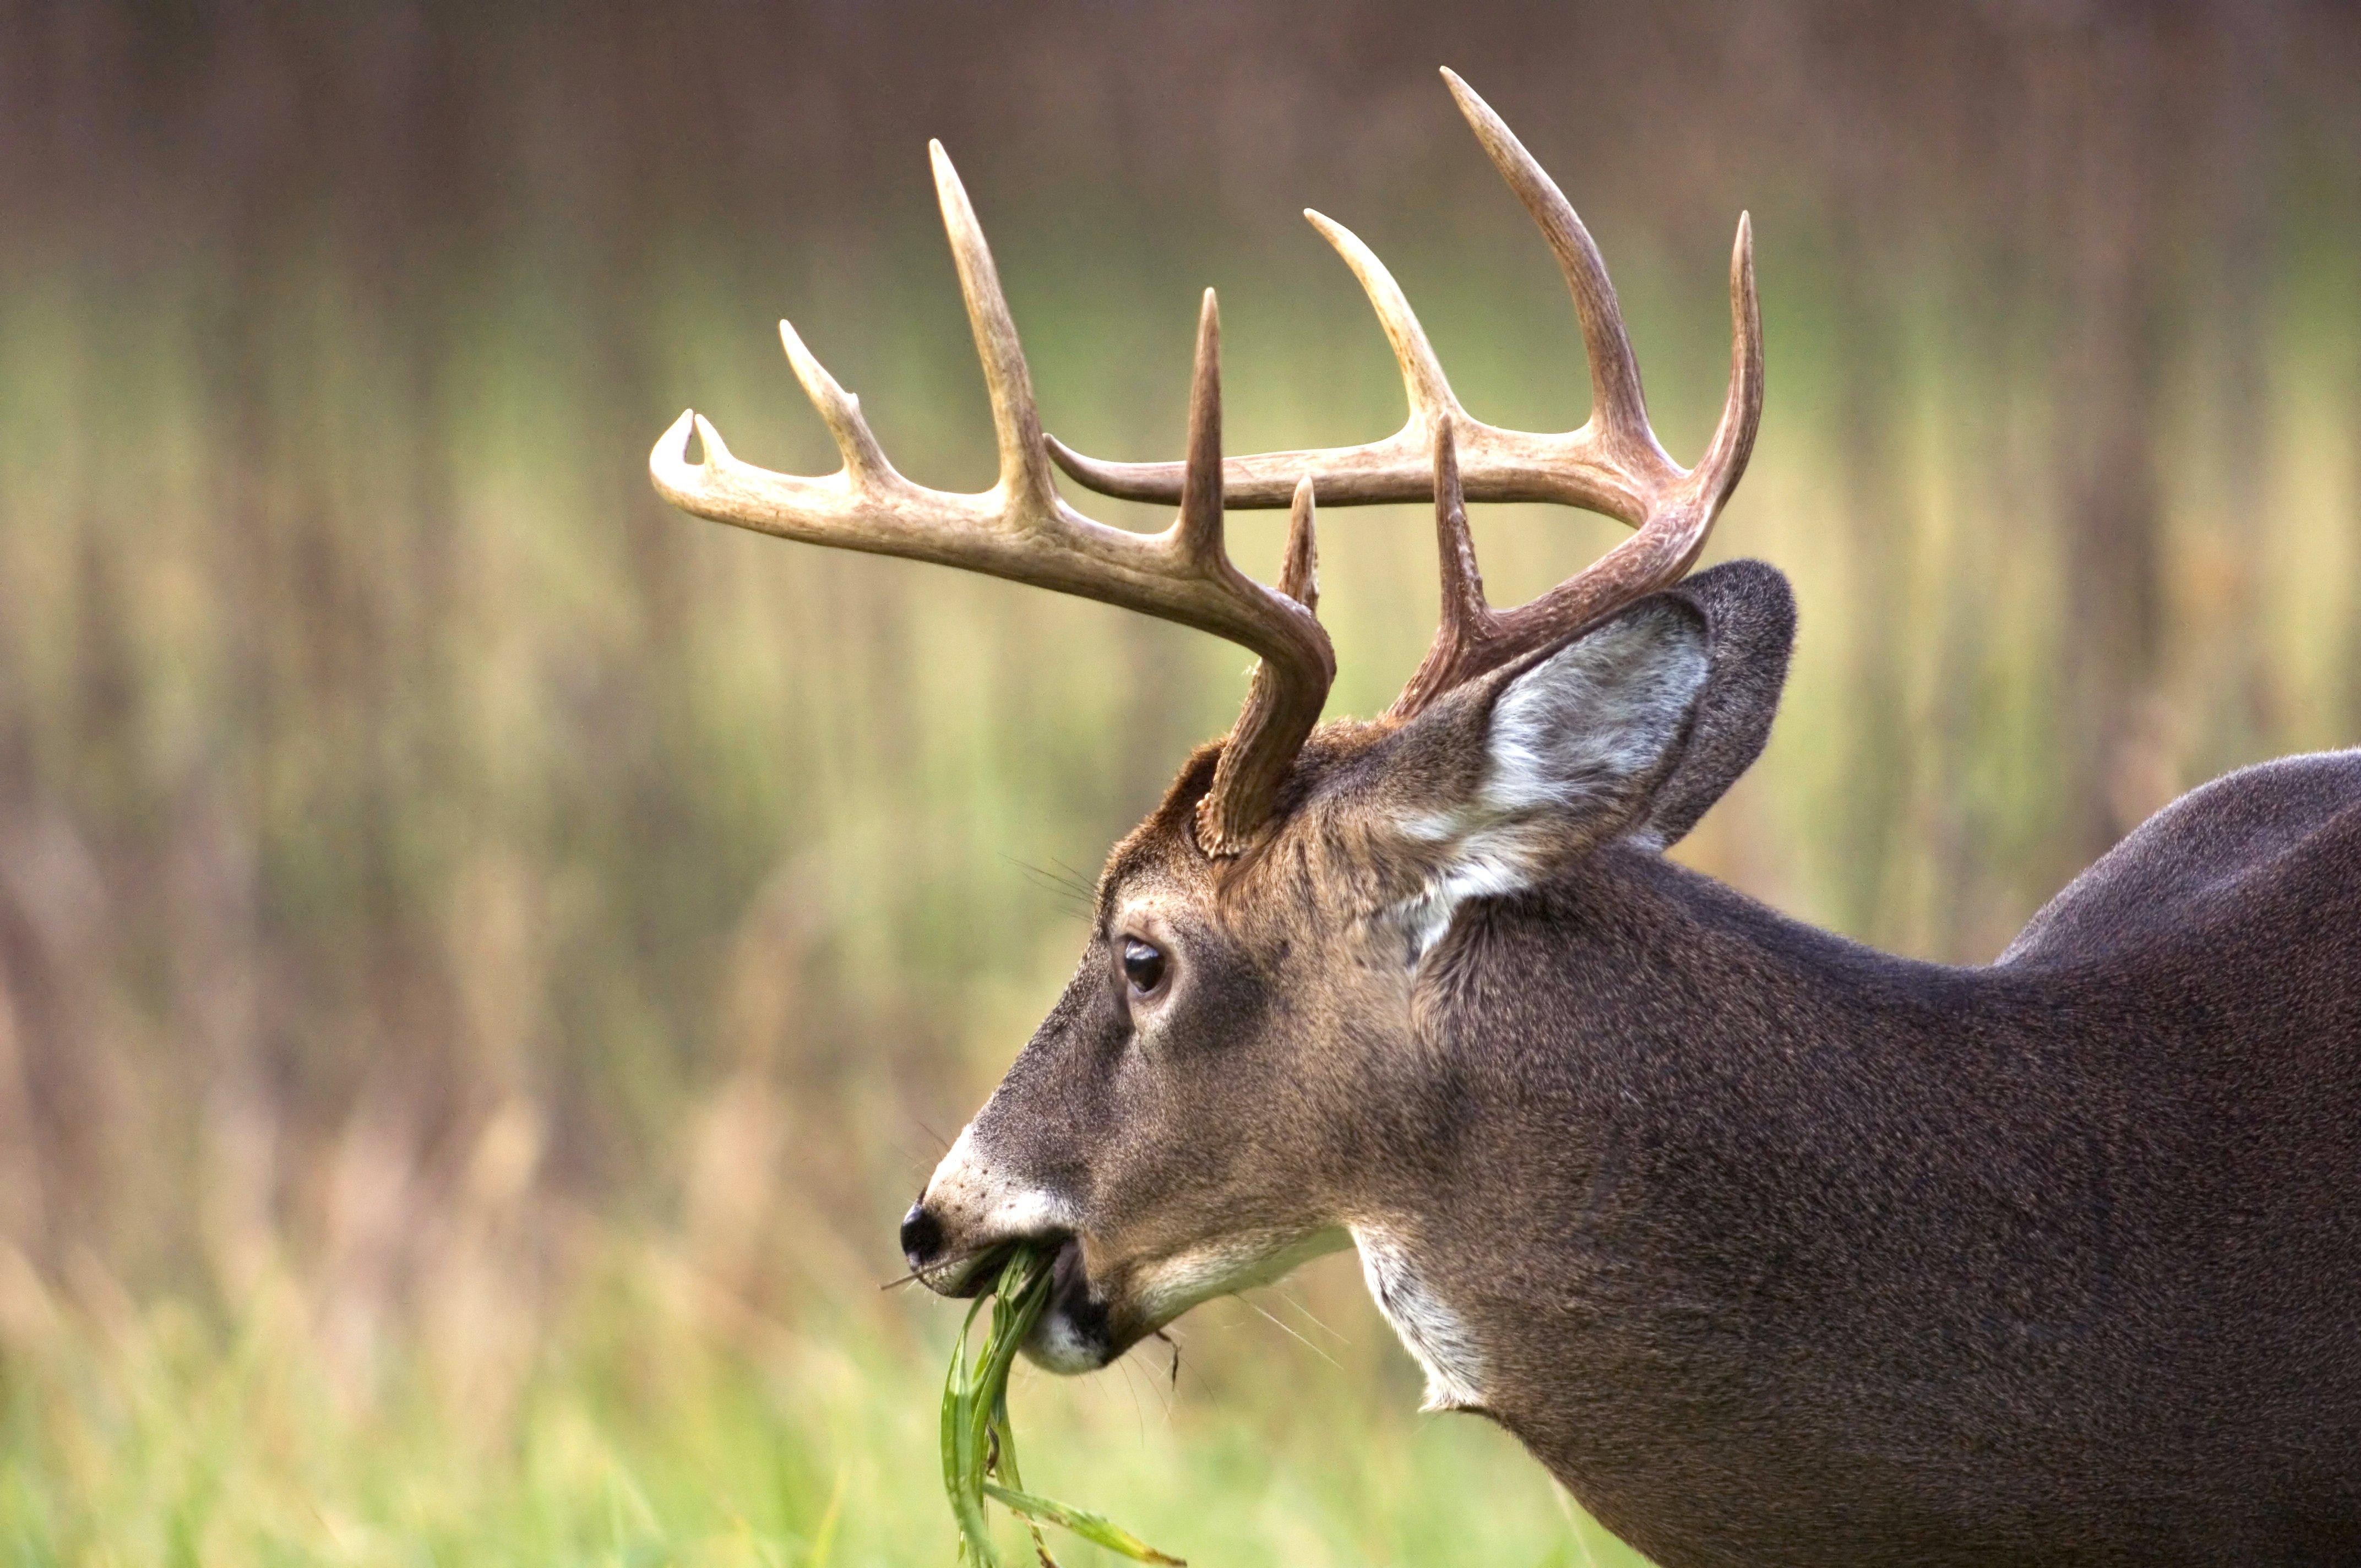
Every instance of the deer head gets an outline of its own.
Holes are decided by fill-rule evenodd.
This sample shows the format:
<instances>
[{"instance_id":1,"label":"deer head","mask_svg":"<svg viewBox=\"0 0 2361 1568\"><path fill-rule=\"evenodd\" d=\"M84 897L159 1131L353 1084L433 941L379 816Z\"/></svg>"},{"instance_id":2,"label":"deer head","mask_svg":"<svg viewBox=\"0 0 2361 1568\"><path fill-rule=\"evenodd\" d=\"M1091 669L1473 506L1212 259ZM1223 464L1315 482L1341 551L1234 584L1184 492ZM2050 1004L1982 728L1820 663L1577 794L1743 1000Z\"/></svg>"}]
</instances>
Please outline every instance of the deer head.
<instances>
[{"instance_id":1,"label":"deer head","mask_svg":"<svg viewBox=\"0 0 2361 1568\"><path fill-rule=\"evenodd\" d=\"M1206 294L1198 334L1186 458L1171 465L1101 464L1043 437L1015 328L974 214L940 146L932 148L938 192L990 394L1001 463L996 486L975 495L928 490L894 470L847 394L782 323L786 355L841 451L843 469L823 479L781 476L739 462L704 418L686 412L657 444L650 466L660 493L697 515L807 542L935 561L1100 599L1202 628L1261 656L1235 727L1191 758L1159 809L1115 849L1099 883L1093 935L1065 993L936 1171L900 1232L912 1268L947 1293L980 1288L994 1252L1018 1239L1061 1244L1056 1300L1029 1351L1063 1371L1095 1367L1201 1300L1271 1277L1364 1223L1372 1192L1453 1157L1448 1085L1421 1046L1421 1021L1464 910L1547 880L1611 839L1662 845L1679 836L1759 747L1773 696L1736 654L1715 594L1673 589L1692 565L1747 461L1761 410L1762 351L1748 224L1741 217L1731 263L1733 355L1726 410L1695 469L1674 464L1650 431L1637 367L1598 249L1557 187L1475 93L1445 71L1460 109L1560 260L1580 316L1595 396L1589 421L1564 434L1504 431L1462 410L1401 291L1375 256L1341 225L1307 214L1354 270L1378 313L1406 380L1411 418L1397 434L1361 447L1222 458L1216 305ZM1314 610L1314 507L1433 498L1444 585L1441 624L1428 655L1393 706L1375 721L1318 723L1335 665ZM1501 612L1487 605L1464 511L1466 499L1565 501L1618 518L1635 532L1599 562L1528 605ZM1285 566L1276 589L1243 576L1223 548L1224 508L1292 506ZM1171 527L1151 537L1101 525L1073 511L1054 488L1051 455L1086 486L1179 507Z\"/></svg>"}]
</instances>

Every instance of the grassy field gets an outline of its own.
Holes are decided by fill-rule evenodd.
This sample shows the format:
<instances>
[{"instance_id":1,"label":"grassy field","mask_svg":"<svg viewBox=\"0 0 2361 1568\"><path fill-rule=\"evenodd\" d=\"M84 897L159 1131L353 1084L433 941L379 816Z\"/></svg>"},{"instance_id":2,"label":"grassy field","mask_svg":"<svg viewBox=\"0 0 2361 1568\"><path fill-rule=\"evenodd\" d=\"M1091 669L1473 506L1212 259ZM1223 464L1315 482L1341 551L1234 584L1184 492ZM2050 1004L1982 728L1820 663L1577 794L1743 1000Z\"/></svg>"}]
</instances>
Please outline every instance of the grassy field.
<instances>
[{"instance_id":1,"label":"grassy field","mask_svg":"<svg viewBox=\"0 0 2361 1568\"><path fill-rule=\"evenodd\" d=\"M721 1301L675 1260L638 1252L611 1259L612 1275L496 1368L475 1341L382 1355L362 1370L320 1352L316 1305L289 1284L262 1285L235 1324L170 1299L83 1310L11 1290L12 1350L0 1396L0 1558L16 1564L691 1565L947 1564L954 1540L939 1488L934 1410L951 1309L938 1305L868 1324L774 1320ZM1197 1563L1301 1565L1447 1562L1545 1565L1637 1563L1565 1500L1508 1439L1475 1420L1412 1415L1416 1387L1383 1354L1384 1327L1365 1312L1305 1316L1297 1303L1265 1293L1279 1327L1232 1303L1192 1319L1178 1380L1157 1346L1086 1382L1021 1372L1012 1396L1036 1484L1096 1507ZM1071 1564L1116 1561L1077 1543L1059 1554ZM1030 1560L1012 1532L1007 1561Z\"/></svg>"}]
</instances>

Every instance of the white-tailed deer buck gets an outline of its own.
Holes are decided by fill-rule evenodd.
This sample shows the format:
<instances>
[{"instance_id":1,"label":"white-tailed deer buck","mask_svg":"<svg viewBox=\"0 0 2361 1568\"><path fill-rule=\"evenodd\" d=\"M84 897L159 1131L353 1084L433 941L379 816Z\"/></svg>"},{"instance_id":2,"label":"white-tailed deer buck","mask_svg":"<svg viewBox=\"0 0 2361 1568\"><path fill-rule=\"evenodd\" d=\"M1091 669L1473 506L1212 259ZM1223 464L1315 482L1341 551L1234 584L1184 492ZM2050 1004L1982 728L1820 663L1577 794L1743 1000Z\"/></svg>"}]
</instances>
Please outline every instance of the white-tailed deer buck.
<instances>
[{"instance_id":1,"label":"white-tailed deer buck","mask_svg":"<svg viewBox=\"0 0 2361 1568\"><path fill-rule=\"evenodd\" d=\"M1741 219L1732 265L1734 355L1726 410L1702 462L1685 472L1657 444L1601 258L1560 191L1480 99L1451 77L1461 110L1557 256L1579 309L1596 402L1587 424L1565 435L1498 430L1461 409L1394 280L1351 233L1314 215L1374 302L1409 387L1409 424L1368 446L1221 459L1215 310L1204 301L1184 462L1126 466L1087 460L1044 439L1015 330L970 205L939 148L934 171L998 430L999 483L977 495L925 489L890 466L851 398L783 326L787 355L844 455L829 478L785 477L737 461L705 421L685 414L653 452L657 488L692 513L795 539L929 560L1103 599L1215 632L1262 658L1235 729L1190 760L1160 807L1111 855L1078 974L902 1223L909 1264L939 1291L979 1289L994 1251L1019 1238L1060 1245L1055 1302L1029 1352L1060 1371L1095 1369L1195 1304L1354 1245L1378 1303L1427 1372L1431 1406L1482 1411L1515 1432L1598 1519L1670 1568L1680 1565L2361 1562L2361 753L2297 758L2235 773L2165 809L2056 897L1992 967L1960 970L1890 958L1795 923L1664 857L1761 750L1784 679L1794 614L1784 577L1748 561L1684 578L1750 455L1763 384L1749 235ZM1318 722L1334 663L1314 610L1312 506L1432 498L1443 558L1442 630L1408 688L1378 720ZM1487 608L1462 498L1565 501L1615 516L1636 532L1589 569L1519 610ZM1223 507L1291 503L1292 527L1278 589L1246 579L1224 554ZM1054 488L1050 455L1093 488L1178 503L1171 528L1147 537L1082 519Z\"/></svg>"}]
</instances>

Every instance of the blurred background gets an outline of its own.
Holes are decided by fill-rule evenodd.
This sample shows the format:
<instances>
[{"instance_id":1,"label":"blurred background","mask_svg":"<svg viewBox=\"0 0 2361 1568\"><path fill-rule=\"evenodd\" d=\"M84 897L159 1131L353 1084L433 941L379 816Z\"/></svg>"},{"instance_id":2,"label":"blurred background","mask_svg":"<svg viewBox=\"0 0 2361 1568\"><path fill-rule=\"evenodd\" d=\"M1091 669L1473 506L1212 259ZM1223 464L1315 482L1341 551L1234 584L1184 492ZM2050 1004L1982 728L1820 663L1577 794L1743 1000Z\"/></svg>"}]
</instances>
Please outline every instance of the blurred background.
<instances>
[{"instance_id":1,"label":"blurred background","mask_svg":"<svg viewBox=\"0 0 2361 1568\"><path fill-rule=\"evenodd\" d=\"M1770 378L1760 444L1711 554L1766 556L1794 579L1803 617L1790 693L1768 755L1678 853L1788 912L1912 955L1982 962L2062 881L2172 794L2241 762L2361 737L2361 16L2334 4L1251 5L672 4L658 7L0 2L0 1552L25 1563L948 1563L930 1410L955 1312L890 1280L893 1220L1063 982L1084 930L1075 891L1242 693L1238 651L1137 616L932 568L785 545L670 513L645 481L648 444L691 401L755 462L813 473L836 465L776 346L789 315L914 477L951 488L989 482L991 431L924 160L945 140L992 236L1051 431L1102 456L1176 456L1197 290L1221 289L1233 450L1365 440L1401 419L1391 360L1350 276L1297 215L1309 203L1356 228L1397 270L1473 411L1529 429L1578 423L1587 380L1563 284L1433 74L1453 65L1506 116L1582 209L1616 274L1665 445L1693 461L1724 390L1730 232L1753 212ZM1619 1551L1488 1429L1414 1413L1416 1380L1344 1260L1187 1321L1177 1373L1160 1347L1085 1382L1019 1381L1035 1479L1203 1563L1609 1563ZM1326 513L1322 604L1343 663L1332 712L1374 713L1416 663L1435 611L1430 521L1416 507ZM1477 522L1495 598L1521 599L1577 568L1617 533L1588 515L1493 507ZM1281 523L1235 519L1240 560L1269 576Z\"/></svg>"}]
</instances>

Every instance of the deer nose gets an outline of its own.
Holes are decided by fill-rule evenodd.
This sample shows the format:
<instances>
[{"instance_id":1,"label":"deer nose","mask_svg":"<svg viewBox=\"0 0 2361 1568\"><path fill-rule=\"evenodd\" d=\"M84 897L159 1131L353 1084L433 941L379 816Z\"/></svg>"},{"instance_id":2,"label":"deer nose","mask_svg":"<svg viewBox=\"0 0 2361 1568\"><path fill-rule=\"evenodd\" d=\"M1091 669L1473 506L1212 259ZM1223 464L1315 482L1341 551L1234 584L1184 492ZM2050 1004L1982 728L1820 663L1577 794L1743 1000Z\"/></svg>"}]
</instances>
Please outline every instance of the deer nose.
<instances>
[{"instance_id":1,"label":"deer nose","mask_svg":"<svg viewBox=\"0 0 2361 1568\"><path fill-rule=\"evenodd\" d=\"M899 1237L906 1260L914 1270L924 1268L939 1257L943 1248L944 1237L940 1222L926 1209L922 1201L913 1204L901 1222Z\"/></svg>"}]
</instances>

